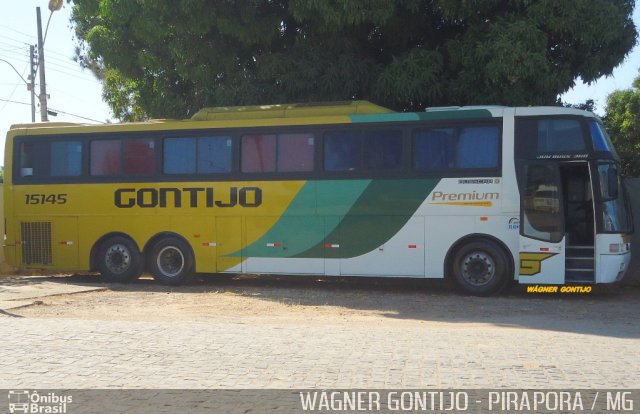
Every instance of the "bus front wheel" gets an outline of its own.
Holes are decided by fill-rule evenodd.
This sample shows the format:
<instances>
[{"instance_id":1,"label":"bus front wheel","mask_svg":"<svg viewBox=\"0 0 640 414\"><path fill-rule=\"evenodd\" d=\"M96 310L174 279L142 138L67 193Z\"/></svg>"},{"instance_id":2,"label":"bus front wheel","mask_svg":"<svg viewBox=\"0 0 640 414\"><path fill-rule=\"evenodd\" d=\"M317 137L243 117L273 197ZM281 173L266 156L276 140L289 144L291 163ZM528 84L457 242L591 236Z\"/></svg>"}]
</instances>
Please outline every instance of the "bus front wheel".
<instances>
[{"instance_id":1,"label":"bus front wheel","mask_svg":"<svg viewBox=\"0 0 640 414\"><path fill-rule=\"evenodd\" d=\"M142 256L137 247L130 239L120 236L116 236L108 239L101 243L98 253L98 268L103 278L108 282L127 283L137 279L142 274L143 264Z\"/></svg>"},{"instance_id":2,"label":"bus front wheel","mask_svg":"<svg viewBox=\"0 0 640 414\"><path fill-rule=\"evenodd\" d=\"M194 261L193 254L188 244L179 238L170 237L161 240L152 247L149 257L149 268L155 280L163 284L172 285L179 285L185 283L191 277L194 267Z\"/></svg>"},{"instance_id":3,"label":"bus front wheel","mask_svg":"<svg viewBox=\"0 0 640 414\"><path fill-rule=\"evenodd\" d=\"M452 265L453 275L458 286L465 292L473 295L484 296L497 293L505 287L508 281L509 275L508 276L509 262L506 253L494 242L487 240L481 241L473 241L465 244L460 247L455 254Z\"/></svg>"}]
</instances>

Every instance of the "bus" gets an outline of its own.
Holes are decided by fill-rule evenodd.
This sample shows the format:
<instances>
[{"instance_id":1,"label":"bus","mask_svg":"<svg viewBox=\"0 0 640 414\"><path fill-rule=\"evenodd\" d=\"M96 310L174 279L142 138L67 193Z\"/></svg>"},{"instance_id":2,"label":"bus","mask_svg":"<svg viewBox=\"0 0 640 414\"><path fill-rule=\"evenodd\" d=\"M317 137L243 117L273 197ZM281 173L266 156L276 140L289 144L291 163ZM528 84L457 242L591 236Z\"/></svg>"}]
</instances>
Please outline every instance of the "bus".
<instances>
[{"instance_id":1,"label":"bus","mask_svg":"<svg viewBox=\"0 0 640 414\"><path fill-rule=\"evenodd\" d=\"M619 282L629 265L632 224L628 200L621 182L619 159L600 120L592 113L570 108L480 106L432 108L417 113L399 113L365 101L329 103L205 108L189 119L100 125L49 123L13 125L8 133L5 150L5 255L13 267L99 272L107 282L131 282L147 271L162 284L179 285L196 273L229 273L426 278L450 278L467 294L490 295L514 281L524 284L595 284Z\"/></svg>"}]
</instances>

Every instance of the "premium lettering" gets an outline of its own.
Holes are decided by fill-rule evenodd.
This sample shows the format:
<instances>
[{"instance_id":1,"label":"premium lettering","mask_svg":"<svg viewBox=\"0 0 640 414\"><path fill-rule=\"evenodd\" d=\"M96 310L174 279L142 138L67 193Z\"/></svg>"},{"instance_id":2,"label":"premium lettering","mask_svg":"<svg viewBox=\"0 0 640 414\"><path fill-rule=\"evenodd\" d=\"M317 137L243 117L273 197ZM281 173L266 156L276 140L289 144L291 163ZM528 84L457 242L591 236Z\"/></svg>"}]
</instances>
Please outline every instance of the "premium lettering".
<instances>
[{"instance_id":1,"label":"premium lettering","mask_svg":"<svg viewBox=\"0 0 640 414\"><path fill-rule=\"evenodd\" d=\"M438 191L434 191L432 194L432 201L470 201L493 200L497 200L500 198L500 194L496 192L490 192L480 193L474 190L475 191L463 193L446 193Z\"/></svg>"}]
</instances>

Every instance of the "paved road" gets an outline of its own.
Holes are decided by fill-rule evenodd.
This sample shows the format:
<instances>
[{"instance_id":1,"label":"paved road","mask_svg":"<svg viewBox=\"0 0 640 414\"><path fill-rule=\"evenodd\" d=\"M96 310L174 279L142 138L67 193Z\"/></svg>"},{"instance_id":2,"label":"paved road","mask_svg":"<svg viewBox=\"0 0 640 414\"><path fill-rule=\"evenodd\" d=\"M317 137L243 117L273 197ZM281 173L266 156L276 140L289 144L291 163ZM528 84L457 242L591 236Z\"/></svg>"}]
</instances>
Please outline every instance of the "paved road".
<instances>
[{"instance_id":1,"label":"paved road","mask_svg":"<svg viewBox=\"0 0 640 414\"><path fill-rule=\"evenodd\" d=\"M608 297L541 299L522 294L498 298L467 298L443 291L424 296L425 314L414 313L405 319L390 319L384 316L378 321L339 319L334 321L320 320L246 322L242 319L217 321L213 314L210 321L118 321L14 317L11 312L0 316L0 388L265 388L404 387L615 388L640 388L640 325L636 322L640 307L640 291L635 290ZM420 295L400 290L393 292L372 292L381 295L381 308L392 294L396 302L413 301ZM348 288L346 295L367 287ZM341 296L341 290L330 293Z\"/></svg>"},{"instance_id":2,"label":"paved road","mask_svg":"<svg viewBox=\"0 0 640 414\"><path fill-rule=\"evenodd\" d=\"M449 324L380 329L373 326L250 326L238 324L119 322L38 319L24 320L4 317L1 321L0 331L5 339L0 350L0 388L91 388L100 387L157 388L212 388L423 387L449 387L574 388L587 387L640 388L638 338L622 338L596 335L481 325L461 325Z\"/></svg>"}]
</instances>

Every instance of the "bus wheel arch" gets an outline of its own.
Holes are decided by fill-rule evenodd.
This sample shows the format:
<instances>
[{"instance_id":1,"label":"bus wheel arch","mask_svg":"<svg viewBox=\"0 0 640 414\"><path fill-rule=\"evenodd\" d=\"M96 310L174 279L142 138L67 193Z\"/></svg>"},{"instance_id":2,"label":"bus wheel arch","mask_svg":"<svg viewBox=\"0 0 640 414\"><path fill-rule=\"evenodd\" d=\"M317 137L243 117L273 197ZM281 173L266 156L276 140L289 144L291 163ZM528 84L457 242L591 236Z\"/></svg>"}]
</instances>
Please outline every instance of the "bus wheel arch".
<instances>
[{"instance_id":1,"label":"bus wheel arch","mask_svg":"<svg viewBox=\"0 0 640 414\"><path fill-rule=\"evenodd\" d=\"M477 233L466 236L456 241L447 252L445 260L445 277L452 281L466 293L479 296L485 296L497 293L506 287L514 279L515 265L512 253L502 241L490 235Z\"/></svg>"},{"instance_id":2,"label":"bus wheel arch","mask_svg":"<svg viewBox=\"0 0 640 414\"><path fill-rule=\"evenodd\" d=\"M195 255L192 246L185 238L178 234L171 232L164 232L154 235L146 244L144 250L147 261L146 265L147 269L152 275L157 282L169 285L179 285L188 281L195 271Z\"/></svg>"},{"instance_id":3,"label":"bus wheel arch","mask_svg":"<svg viewBox=\"0 0 640 414\"><path fill-rule=\"evenodd\" d=\"M114 232L103 235L99 240L95 242L90 253L91 269L99 271L104 279L109 282L128 283L137 279L141 275L144 265L144 258L137 244L131 237L124 233Z\"/></svg>"}]
</instances>

